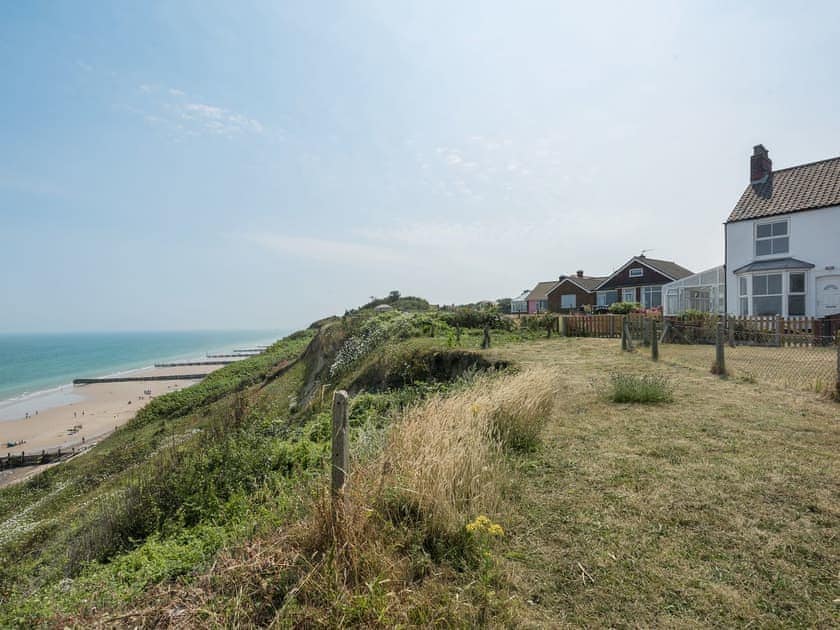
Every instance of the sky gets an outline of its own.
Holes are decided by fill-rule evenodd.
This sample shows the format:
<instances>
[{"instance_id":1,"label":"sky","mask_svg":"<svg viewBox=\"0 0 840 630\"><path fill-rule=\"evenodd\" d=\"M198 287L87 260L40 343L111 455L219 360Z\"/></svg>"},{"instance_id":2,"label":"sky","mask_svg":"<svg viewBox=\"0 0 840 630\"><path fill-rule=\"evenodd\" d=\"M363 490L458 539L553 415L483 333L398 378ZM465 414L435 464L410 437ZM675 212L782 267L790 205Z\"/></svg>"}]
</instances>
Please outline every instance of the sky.
<instances>
[{"instance_id":1,"label":"sky","mask_svg":"<svg viewBox=\"0 0 840 630\"><path fill-rule=\"evenodd\" d=\"M581 269L590 275L606 275L642 251L698 271L723 263L723 221L748 182L751 147L763 142L778 168L840 155L840 85L836 61L840 27L839 2L393 2L74 2L0 2L0 332L295 328L395 290L445 304L513 296L536 283Z\"/></svg>"}]
</instances>

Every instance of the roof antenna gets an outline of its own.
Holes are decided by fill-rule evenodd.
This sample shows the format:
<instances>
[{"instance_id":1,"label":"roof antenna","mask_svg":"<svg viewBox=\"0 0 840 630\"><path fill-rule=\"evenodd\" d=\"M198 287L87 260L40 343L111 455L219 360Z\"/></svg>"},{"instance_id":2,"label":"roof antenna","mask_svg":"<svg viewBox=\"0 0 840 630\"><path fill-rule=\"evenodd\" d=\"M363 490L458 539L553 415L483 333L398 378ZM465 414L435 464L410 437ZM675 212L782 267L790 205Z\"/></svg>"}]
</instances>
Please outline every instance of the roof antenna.
<instances>
[{"instance_id":1,"label":"roof antenna","mask_svg":"<svg viewBox=\"0 0 840 630\"><path fill-rule=\"evenodd\" d=\"M645 249L641 250L639 257L645 257L646 252L655 251L655 248L648 248L650 249Z\"/></svg>"}]
</instances>

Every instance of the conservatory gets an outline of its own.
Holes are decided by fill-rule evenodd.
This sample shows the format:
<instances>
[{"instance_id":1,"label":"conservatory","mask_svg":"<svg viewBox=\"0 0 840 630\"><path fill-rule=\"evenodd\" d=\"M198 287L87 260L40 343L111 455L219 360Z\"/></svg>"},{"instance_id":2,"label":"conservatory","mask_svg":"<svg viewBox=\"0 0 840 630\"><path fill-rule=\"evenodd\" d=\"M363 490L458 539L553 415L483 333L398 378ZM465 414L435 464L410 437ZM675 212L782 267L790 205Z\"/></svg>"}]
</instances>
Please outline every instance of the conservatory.
<instances>
[{"instance_id":1,"label":"conservatory","mask_svg":"<svg viewBox=\"0 0 840 630\"><path fill-rule=\"evenodd\" d=\"M675 316L690 310L723 315L725 311L725 275L723 265L668 283L662 287L663 305L663 316Z\"/></svg>"}]
</instances>

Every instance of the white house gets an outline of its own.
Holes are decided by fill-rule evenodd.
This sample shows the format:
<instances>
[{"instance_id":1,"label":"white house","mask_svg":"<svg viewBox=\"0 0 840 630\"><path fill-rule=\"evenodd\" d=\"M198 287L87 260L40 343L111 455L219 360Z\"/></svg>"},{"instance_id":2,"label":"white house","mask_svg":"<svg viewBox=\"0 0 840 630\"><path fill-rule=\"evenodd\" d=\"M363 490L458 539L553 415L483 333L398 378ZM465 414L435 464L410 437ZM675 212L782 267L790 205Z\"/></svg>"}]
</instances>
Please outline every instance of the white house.
<instances>
[{"instance_id":1,"label":"white house","mask_svg":"<svg viewBox=\"0 0 840 630\"><path fill-rule=\"evenodd\" d=\"M822 317L840 312L840 157L774 171L764 145L757 145L751 158L750 183L735 206L725 224L726 311L734 315L769 315Z\"/></svg>"}]
</instances>

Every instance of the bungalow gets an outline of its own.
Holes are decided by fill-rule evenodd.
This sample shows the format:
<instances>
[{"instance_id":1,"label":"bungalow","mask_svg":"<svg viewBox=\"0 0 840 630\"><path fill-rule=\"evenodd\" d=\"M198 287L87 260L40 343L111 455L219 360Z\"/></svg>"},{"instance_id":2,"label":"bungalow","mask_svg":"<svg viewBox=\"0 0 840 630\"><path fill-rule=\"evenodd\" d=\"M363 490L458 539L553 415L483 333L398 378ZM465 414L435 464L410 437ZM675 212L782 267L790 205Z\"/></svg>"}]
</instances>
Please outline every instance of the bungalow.
<instances>
[{"instance_id":1,"label":"bungalow","mask_svg":"<svg viewBox=\"0 0 840 630\"><path fill-rule=\"evenodd\" d=\"M560 276L559 281L548 293L548 311L553 312L562 312L578 310L585 306L596 306L596 300L595 288L606 278L585 276L582 270L578 270L574 276Z\"/></svg>"},{"instance_id":2,"label":"bungalow","mask_svg":"<svg viewBox=\"0 0 840 630\"><path fill-rule=\"evenodd\" d=\"M662 286L670 282L692 275L691 271L671 261L648 258L642 254L634 257L596 286L596 306L606 307L615 302L638 302L645 308L656 308L662 306Z\"/></svg>"},{"instance_id":3,"label":"bungalow","mask_svg":"<svg viewBox=\"0 0 840 630\"><path fill-rule=\"evenodd\" d=\"M548 292L558 284L558 281L539 282L534 289L527 295L527 312L530 314L548 312Z\"/></svg>"},{"instance_id":4,"label":"bungalow","mask_svg":"<svg viewBox=\"0 0 840 630\"><path fill-rule=\"evenodd\" d=\"M750 182L725 222L726 311L731 315L762 316L769 315L819 317L840 313L840 157L773 171L767 149L762 145L756 145L750 160Z\"/></svg>"},{"instance_id":5,"label":"bungalow","mask_svg":"<svg viewBox=\"0 0 840 630\"><path fill-rule=\"evenodd\" d=\"M511 303L511 314L522 314L528 312L528 305L527 298L531 291L529 290L524 290L519 296L512 298Z\"/></svg>"}]
</instances>

